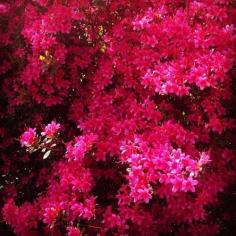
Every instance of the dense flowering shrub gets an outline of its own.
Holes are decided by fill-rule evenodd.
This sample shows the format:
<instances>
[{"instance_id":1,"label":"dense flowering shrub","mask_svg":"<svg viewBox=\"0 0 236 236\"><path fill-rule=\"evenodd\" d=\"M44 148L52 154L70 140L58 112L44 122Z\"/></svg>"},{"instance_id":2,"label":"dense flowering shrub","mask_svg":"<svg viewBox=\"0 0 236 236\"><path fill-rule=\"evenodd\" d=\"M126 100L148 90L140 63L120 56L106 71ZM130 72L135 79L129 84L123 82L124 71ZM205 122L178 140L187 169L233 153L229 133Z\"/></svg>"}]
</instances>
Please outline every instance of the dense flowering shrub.
<instances>
[{"instance_id":1,"label":"dense flowering shrub","mask_svg":"<svg viewBox=\"0 0 236 236\"><path fill-rule=\"evenodd\" d=\"M234 122L236 38L235 27L236 6L233 0L166 0L162 1L132 0L111 1L106 0L8 0L0 2L0 55L1 95L0 99L1 171L1 235L35 236L40 235L66 235L71 236L92 235L132 235L152 236L157 235L234 235L232 223L236 218L236 209L231 202L235 203L236 163L234 146L235 126Z\"/></svg>"}]
</instances>

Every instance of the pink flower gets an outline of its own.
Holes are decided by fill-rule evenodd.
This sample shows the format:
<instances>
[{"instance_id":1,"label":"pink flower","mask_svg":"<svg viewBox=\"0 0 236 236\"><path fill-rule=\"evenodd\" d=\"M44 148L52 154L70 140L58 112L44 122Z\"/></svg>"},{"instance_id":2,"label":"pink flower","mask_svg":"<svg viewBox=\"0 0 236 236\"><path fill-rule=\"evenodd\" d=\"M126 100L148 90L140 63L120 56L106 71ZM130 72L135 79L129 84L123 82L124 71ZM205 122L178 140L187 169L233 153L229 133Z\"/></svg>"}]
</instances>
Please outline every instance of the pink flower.
<instances>
[{"instance_id":1,"label":"pink flower","mask_svg":"<svg viewBox=\"0 0 236 236\"><path fill-rule=\"evenodd\" d=\"M57 206L53 207L50 207L46 208L43 217L44 215L44 220L43 218L44 223L46 223L50 225L53 224L57 217L60 211L60 208Z\"/></svg>"},{"instance_id":2,"label":"pink flower","mask_svg":"<svg viewBox=\"0 0 236 236\"><path fill-rule=\"evenodd\" d=\"M203 165L208 163L209 161L210 163L210 158L208 154L204 152L202 153L201 154L200 159L198 163L200 164L198 165Z\"/></svg>"},{"instance_id":3,"label":"pink flower","mask_svg":"<svg viewBox=\"0 0 236 236\"><path fill-rule=\"evenodd\" d=\"M0 3L0 14L4 14L8 13L8 12L10 8L8 4L4 4Z\"/></svg>"},{"instance_id":4,"label":"pink flower","mask_svg":"<svg viewBox=\"0 0 236 236\"><path fill-rule=\"evenodd\" d=\"M80 230L79 228L73 227L67 227L68 232L68 236L80 236L81 235Z\"/></svg>"},{"instance_id":5,"label":"pink flower","mask_svg":"<svg viewBox=\"0 0 236 236\"><path fill-rule=\"evenodd\" d=\"M3 215L6 221L10 224L14 224L16 221L18 213L19 215L19 210L17 206L15 204L13 200L14 199L11 199L7 201L4 206L2 210Z\"/></svg>"},{"instance_id":6,"label":"pink flower","mask_svg":"<svg viewBox=\"0 0 236 236\"><path fill-rule=\"evenodd\" d=\"M176 179L172 179L171 182L173 184L172 191L175 192L176 192L182 189L183 183L183 179L181 178L174 178Z\"/></svg>"},{"instance_id":7,"label":"pink flower","mask_svg":"<svg viewBox=\"0 0 236 236\"><path fill-rule=\"evenodd\" d=\"M36 134L35 130L37 129L34 129L30 128L24 132L21 136L20 138L20 142L22 147L24 146L29 147L33 145L36 141Z\"/></svg>"},{"instance_id":8,"label":"pink flower","mask_svg":"<svg viewBox=\"0 0 236 236\"><path fill-rule=\"evenodd\" d=\"M54 121L53 121L45 127L43 133L42 131L42 135L47 136L49 138L53 138L54 136L60 128L61 127L59 123L57 123Z\"/></svg>"},{"instance_id":9,"label":"pink flower","mask_svg":"<svg viewBox=\"0 0 236 236\"><path fill-rule=\"evenodd\" d=\"M186 192L188 191L195 192L195 185L199 184L198 183L198 181L193 179L194 178L190 177L188 179L183 181L182 190Z\"/></svg>"}]
</instances>

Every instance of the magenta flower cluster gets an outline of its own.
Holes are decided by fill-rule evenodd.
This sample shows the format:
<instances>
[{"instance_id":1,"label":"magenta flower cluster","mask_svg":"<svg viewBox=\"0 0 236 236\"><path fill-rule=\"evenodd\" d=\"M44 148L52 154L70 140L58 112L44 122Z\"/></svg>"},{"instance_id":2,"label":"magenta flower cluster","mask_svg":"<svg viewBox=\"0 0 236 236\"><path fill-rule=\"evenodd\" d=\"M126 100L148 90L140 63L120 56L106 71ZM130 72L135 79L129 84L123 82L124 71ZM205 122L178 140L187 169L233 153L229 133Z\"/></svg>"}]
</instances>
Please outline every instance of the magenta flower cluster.
<instances>
[{"instance_id":1,"label":"magenta flower cluster","mask_svg":"<svg viewBox=\"0 0 236 236\"><path fill-rule=\"evenodd\" d=\"M0 84L1 88L0 105L0 166L1 175L0 188L2 199L0 203L0 234L26 236L52 235L57 236L109 236L156 236L160 235L199 236L230 235L233 231L232 227L236 209L229 207L230 202L236 202L233 193L236 178L235 139L235 115L236 39L235 22L236 8L232 0L122 0L118 1L106 0L8 0L0 2Z\"/></svg>"}]
</instances>

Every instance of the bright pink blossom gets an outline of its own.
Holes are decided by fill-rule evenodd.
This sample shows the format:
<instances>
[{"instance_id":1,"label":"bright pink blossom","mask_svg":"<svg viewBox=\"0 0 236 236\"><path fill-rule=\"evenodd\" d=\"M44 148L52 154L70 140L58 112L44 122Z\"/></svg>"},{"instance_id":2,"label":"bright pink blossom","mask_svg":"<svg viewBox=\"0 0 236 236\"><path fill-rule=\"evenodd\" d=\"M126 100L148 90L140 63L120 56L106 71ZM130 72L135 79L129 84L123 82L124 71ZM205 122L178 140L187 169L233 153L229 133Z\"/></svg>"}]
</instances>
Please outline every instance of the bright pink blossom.
<instances>
[{"instance_id":1,"label":"bright pink blossom","mask_svg":"<svg viewBox=\"0 0 236 236\"><path fill-rule=\"evenodd\" d=\"M36 133L36 129L29 128L21 135L20 140L21 146L24 146L29 147L34 145L37 140Z\"/></svg>"},{"instance_id":2,"label":"bright pink blossom","mask_svg":"<svg viewBox=\"0 0 236 236\"><path fill-rule=\"evenodd\" d=\"M60 124L55 122L56 121L52 121L51 123L46 126L45 127L42 133L42 135L44 135L48 137L49 138L51 138L55 136L55 135L61 127L61 125Z\"/></svg>"},{"instance_id":3,"label":"bright pink blossom","mask_svg":"<svg viewBox=\"0 0 236 236\"><path fill-rule=\"evenodd\" d=\"M81 236L81 233L79 228L73 227L67 227L68 232L68 236Z\"/></svg>"}]
</instances>

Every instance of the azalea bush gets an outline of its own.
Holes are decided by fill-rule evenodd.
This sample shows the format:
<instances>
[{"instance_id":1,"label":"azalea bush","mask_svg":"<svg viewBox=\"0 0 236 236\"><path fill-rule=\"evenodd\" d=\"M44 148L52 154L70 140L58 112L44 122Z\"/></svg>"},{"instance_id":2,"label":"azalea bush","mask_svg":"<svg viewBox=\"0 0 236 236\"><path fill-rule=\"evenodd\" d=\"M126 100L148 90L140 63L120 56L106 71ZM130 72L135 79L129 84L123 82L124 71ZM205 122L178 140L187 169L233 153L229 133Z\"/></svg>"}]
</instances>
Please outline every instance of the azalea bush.
<instances>
[{"instance_id":1,"label":"azalea bush","mask_svg":"<svg viewBox=\"0 0 236 236\"><path fill-rule=\"evenodd\" d=\"M180 0L123 0L119 1L105 0L9 0L0 2L0 56L1 94L0 98L1 186L1 235L36 236L40 235L97 236L113 235L122 236L166 236L173 235L188 236L235 235L236 207L236 162L234 146L235 132L235 115L236 37L235 24L236 6L234 0L204 0L200 1Z\"/></svg>"}]
</instances>

